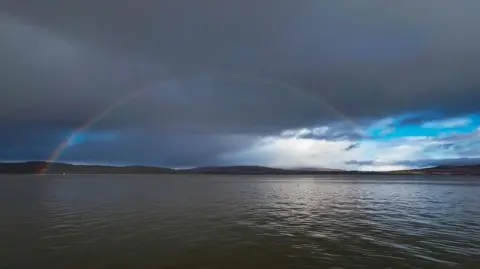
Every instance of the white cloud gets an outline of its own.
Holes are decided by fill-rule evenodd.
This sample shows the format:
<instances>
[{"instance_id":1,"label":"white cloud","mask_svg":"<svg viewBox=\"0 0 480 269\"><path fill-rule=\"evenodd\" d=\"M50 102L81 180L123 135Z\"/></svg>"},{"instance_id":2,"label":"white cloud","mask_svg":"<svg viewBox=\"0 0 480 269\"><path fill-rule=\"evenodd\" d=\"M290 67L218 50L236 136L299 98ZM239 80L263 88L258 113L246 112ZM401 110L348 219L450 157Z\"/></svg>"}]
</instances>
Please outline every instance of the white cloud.
<instances>
[{"instance_id":1,"label":"white cloud","mask_svg":"<svg viewBox=\"0 0 480 269\"><path fill-rule=\"evenodd\" d=\"M344 140L337 141L331 140L320 140L305 138L266 137L259 140L254 146L228 156L232 160L238 159L249 160L255 160L255 162L260 164L275 167L308 167L329 168L353 170L374 170L379 171L397 169L404 169L407 167L396 165L390 165L394 162L418 158L421 152L429 143L427 140L410 141L408 145L406 140L402 141L382 142L372 140L360 142L359 146L347 151L346 148L356 141ZM372 162L372 165L347 164L353 160L367 162Z\"/></svg>"},{"instance_id":2,"label":"white cloud","mask_svg":"<svg viewBox=\"0 0 480 269\"><path fill-rule=\"evenodd\" d=\"M257 164L275 167L310 167L352 170L375 171L401 170L419 167L426 164L423 160L434 160L454 159L462 157L476 157L476 144L471 141L477 141L480 134L480 127L472 132L464 134L457 134L447 133L441 134L436 137L426 136L413 136L394 137L387 139L374 139L370 137L340 136L341 137L331 135L345 130L344 126L332 124L334 125L286 130L277 136L270 136L261 138L254 144L240 152L231 153L224 157L232 163L242 163L242 160ZM470 124L471 120L467 118L457 118L427 123L427 127L434 128L434 126L461 126ZM384 118L367 126L372 130L382 129L382 133L395 131L391 130L396 119L390 118ZM469 156L463 156L466 148L474 149ZM456 147L449 146L454 142Z\"/></svg>"},{"instance_id":3,"label":"white cloud","mask_svg":"<svg viewBox=\"0 0 480 269\"><path fill-rule=\"evenodd\" d=\"M303 128L299 129L289 129L282 132L281 135L283 137L299 137L311 134L312 132L312 130L307 128Z\"/></svg>"},{"instance_id":4,"label":"white cloud","mask_svg":"<svg viewBox=\"0 0 480 269\"><path fill-rule=\"evenodd\" d=\"M246 159L254 159L265 165L277 167L321 167L336 168L341 167L344 160L342 157L343 149L349 146L351 142L345 141L333 141L309 139L287 138L269 138L260 140L257 144L248 149L233 156L234 158L241 156ZM354 149L348 155L354 156Z\"/></svg>"},{"instance_id":5,"label":"white cloud","mask_svg":"<svg viewBox=\"0 0 480 269\"><path fill-rule=\"evenodd\" d=\"M401 165L397 165L381 164L375 164L371 165L367 165L362 167L362 170L365 171L394 171L403 170L407 170L411 167Z\"/></svg>"},{"instance_id":6,"label":"white cloud","mask_svg":"<svg viewBox=\"0 0 480 269\"><path fill-rule=\"evenodd\" d=\"M431 121L423 124L421 127L426 128L433 128L437 129L446 128L454 128L466 126L472 123L472 120L469 118L464 118L460 117L462 118L454 118L442 120Z\"/></svg>"},{"instance_id":7,"label":"white cloud","mask_svg":"<svg viewBox=\"0 0 480 269\"><path fill-rule=\"evenodd\" d=\"M323 126L321 127L313 128L313 131L312 131L314 135L319 136L326 134L327 132L330 128L327 126Z\"/></svg>"},{"instance_id":8,"label":"white cloud","mask_svg":"<svg viewBox=\"0 0 480 269\"><path fill-rule=\"evenodd\" d=\"M382 130L392 128L396 121L394 117L388 117L376 121L368 127L371 129L378 130Z\"/></svg>"},{"instance_id":9,"label":"white cloud","mask_svg":"<svg viewBox=\"0 0 480 269\"><path fill-rule=\"evenodd\" d=\"M269 136L258 140L256 144L240 152L233 153L226 157L234 162L238 160L248 160L258 164L276 167L311 167L353 170L374 171L401 170L415 167L415 160L430 159L434 157L439 159L459 157L454 153L440 147L445 142L429 137L406 137L389 140L365 140L361 141L347 140L333 140L278 136ZM358 143L357 147L347 150L346 149L354 143ZM408 166L403 163L411 163L413 166Z\"/></svg>"}]
</instances>

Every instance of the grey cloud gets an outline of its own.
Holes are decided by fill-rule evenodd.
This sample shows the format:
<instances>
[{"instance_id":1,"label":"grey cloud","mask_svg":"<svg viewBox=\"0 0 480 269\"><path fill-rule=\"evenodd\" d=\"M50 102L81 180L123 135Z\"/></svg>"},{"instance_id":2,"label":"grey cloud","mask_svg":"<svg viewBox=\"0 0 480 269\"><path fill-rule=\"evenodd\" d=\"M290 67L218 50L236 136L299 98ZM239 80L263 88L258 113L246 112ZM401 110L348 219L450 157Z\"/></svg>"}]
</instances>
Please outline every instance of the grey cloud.
<instances>
[{"instance_id":1,"label":"grey cloud","mask_svg":"<svg viewBox=\"0 0 480 269\"><path fill-rule=\"evenodd\" d=\"M298 129L291 129L285 130L279 134L277 133L272 135L279 135L282 137L308 139L322 140L337 141L357 141L361 139L367 137L361 132L360 127L354 126L348 123L343 122L339 123L333 123L328 125L311 126Z\"/></svg>"},{"instance_id":2,"label":"grey cloud","mask_svg":"<svg viewBox=\"0 0 480 269\"><path fill-rule=\"evenodd\" d=\"M397 123L396 124L400 126L411 125L419 125L426 122L434 119L435 118L424 116L414 116L412 117L408 117L402 120L401 120Z\"/></svg>"},{"instance_id":3,"label":"grey cloud","mask_svg":"<svg viewBox=\"0 0 480 269\"><path fill-rule=\"evenodd\" d=\"M4 0L0 4L0 124L10 121L37 124L46 128L53 124L68 129L82 125L138 89L148 89L142 96L118 106L91 127L125 130L144 128L155 134L169 133L196 134L218 133L222 135L244 134L252 136L277 133L285 129L314 126L348 120L355 123L366 117L381 117L414 110L438 109L447 114L454 114L479 111L480 88L480 37L478 33L480 2L473 0L450 1L440 0L388 2L378 0L360 1L324 1L254 0L240 1L222 0L206 1L92 0L76 1L54 0ZM328 134L325 139L352 139L349 134Z\"/></svg>"},{"instance_id":4,"label":"grey cloud","mask_svg":"<svg viewBox=\"0 0 480 269\"><path fill-rule=\"evenodd\" d=\"M349 160L351 161L346 161L345 164L348 165L364 166L369 165L374 165L377 163L374 161L365 161L353 160Z\"/></svg>"},{"instance_id":5,"label":"grey cloud","mask_svg":"<svg viewBox=\"0 0 480 269\"><path fill-rule=\"evenodd\" d=\"M65 130L62 123L60 126L55 123L47 126L37 124L33 122L26 123L18 122L12 122L8 123L2 122L0 136L0 160L14 161L17 160L46 160L52 153L65 139L69 134L70 130Z\"/></svg>"},{"instance_id":6,"label":"grey cloud","mask_svg":"<svg viewBox=\"0 0 480 269\"><path fill-rule=\"evenodd\" d=\"M443 143L445 144L441 144L436 147L438 147L442 149L449 150L458 150L462 148L462 146L454 143Z\"/></svg>"},{"instance_id":7,"label":"grey cloud","mask_svg":"<svg viewBox=\"0 0 480 269\"><path fill-rule=\"evenodd\" d=\"M183 135L161 135L153 137L151 134L136 134L105 143L105 142L88 141L80 145L68 148L61 156L61 160L72 162L86 160L94 162L131 163L157 165L172 167L188 167L192 166L222 164L221 155L234 151L237 151L244 148L252 142L253 137L235 136L219 136Z\"/></svg>"},{"instance_id":8,"label":"grey cloud","mask_svg":"<svg viewBox=\"0 0 480 269\"><path fill-rule=\"evenodd\" d=\"M354 149L359 147L361 144L359 143L354 143L344 149L346 151L350 151Z\"/></svg>"},{"instance_id":9,"label":"grey cloud","mask_svg":"<svg viewBox=\"0 0 480 269\"><path fill-rule=\"evenodd\" d=\"M241 135L228 135L161 133L155 133L136 130L120 132L118 136L98 136L103 133L108 135L110 131L87 131L77 134L77 138L71 140L68 147L63 147L70 134L68 131L53 128L49 129L40 128L36 126L21 126L23 127L12 128L8 131L0 133L0 160L12 161L29 159L34 160L48 160L60 147L61 153L55 161L103 163L124 164L137 164L156 165L172 167L182 167L189 166L223 164L222 155L244 149L253 143L257 137Z\"/></svg>"},{"instance_id":10,"label":"grey cloud","mask_svg":"<svg viewBox=\"0 0 480 269\"><path fill-rule=\"evenodd\" d=\"M321 140L338 141L345 141L343 140L352 141L357 141L363 138L364 138L363 135L357 132L350 127L351 128L345 129L337 129L334 127L330 128L329 129L329 130L322 134L315 134L313 133L308 135L300 136L303 138L309 138Z\"/></svg>"},{"instance_id":11,"label":"grey cloud","mask_svg":"<svg viewBox=\"0 0 480 269\"><path fill-rule=\"evenodd\" d=\"M102 101L102 95L114 96L133 87L125 86L131 62L137 59L148 59L149 64L140 64L142 72L147 73L155 67L163 74L140 74L154 80L157 76L208 73L223 71L257 74L293 84L327 100L349 117L386 114L401 110L440 107L454 112L478 108L478 102L473 102L474 97L480 97L478 88L480 82L476 73L478 67L480 38L475 31L480 19L476 11L480 6L477 1L432 1L393 3L386 4L382 1L345 2L315 1L171 1L64 1L48 0L44 1L2 1L3 14L36 30L4 29L9 35L24 34L23 38L10 38L13 48L26 41L32 45L24 47L9 63L20 63L27 52L39 68L49 67L55 70L43 70L42 81L35 82L37 94L57 88L62 99L70 106L77 94L84 105ZM289 103L290 95L261 94L258 89L261 85L243 85L225 90L230 93L252 91L279 104ZM282 113L281 117L302 115L298 118L332 118L331 113L313 108L296 106L298 112ZM23 75L23 81L40 70L21 70L17 76ZM224 94L216 94L209 102L222 103ZM125 59L123 68L116 63L117 58ZM257 106L244 108L256 112ZM48 59L36 59L46 54ZM33 46L40 41L40 48ZM100 97L91 97L92 92ZM79 51L79 47L90 48ZM90 91L90 95L80 92Z\"/></svg>"},{"instance_id":12,"label":"grey cloud","mask_svg":"<svg viewBox=\"0 0 480 269\"><path fill-rule=\"evenodd\" d=\"M465 141L473 141L477 140L478 141L479 136L480 138L480 128L468 133L458 133L446 136L438 139L440 141L447 143L453 143Z\"/></svg>"}]
</instances>

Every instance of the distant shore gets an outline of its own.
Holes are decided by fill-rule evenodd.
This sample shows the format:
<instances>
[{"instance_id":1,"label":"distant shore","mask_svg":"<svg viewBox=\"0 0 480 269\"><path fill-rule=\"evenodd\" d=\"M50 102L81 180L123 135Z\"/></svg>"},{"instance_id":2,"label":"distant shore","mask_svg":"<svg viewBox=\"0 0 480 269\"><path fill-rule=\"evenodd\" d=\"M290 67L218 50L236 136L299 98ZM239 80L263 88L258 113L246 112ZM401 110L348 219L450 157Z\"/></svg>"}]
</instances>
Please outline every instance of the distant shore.
<instances>
[{"instance_id":1,"label":"distant shore","mask_svg":"<svg viewBox=\"0 0 480 269\"><path fill-rule=\"evenodd\" d=\"M334 170L322 169L317 170L313 169L290 169L274 168L262 166L218 166L200 167L188 169L175 169L162 167L146 166L124 166L102 165L77 165L65 163L52 163L40 161L33 161L29 162L5 163L0 163L0 174L209 174L232 175L470 175L480 175L480 165L458 166L440 166L428 168L399 171L379 172L357 171Z\"/></svg>"}]
</instances>

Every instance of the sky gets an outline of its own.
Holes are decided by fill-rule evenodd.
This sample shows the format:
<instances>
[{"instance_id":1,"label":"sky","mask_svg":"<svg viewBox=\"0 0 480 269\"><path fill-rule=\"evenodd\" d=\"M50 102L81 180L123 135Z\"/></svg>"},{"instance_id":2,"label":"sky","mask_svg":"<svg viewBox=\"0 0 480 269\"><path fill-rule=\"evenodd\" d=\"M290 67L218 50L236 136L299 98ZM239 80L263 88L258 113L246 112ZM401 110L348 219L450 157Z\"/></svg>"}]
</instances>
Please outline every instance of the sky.
<instances>
[{"instance_id":1,"label":"sky","mask_svg":"<svg viewBox=\"0 0 480 269\"><path fill-rule=\"evenodd\" d=\"M397 1L369 0L360 1L314 0L204 0L200 1L100 0L67 1L63 0L2 0L0 6L0 161L50 160L74 163L155 165L180 168L208 165L262 165L280 167L309 167L376 171L405 169L448 164L480 164L480 65L480 0L451 0Z\"/></svg>"}]
</instances>

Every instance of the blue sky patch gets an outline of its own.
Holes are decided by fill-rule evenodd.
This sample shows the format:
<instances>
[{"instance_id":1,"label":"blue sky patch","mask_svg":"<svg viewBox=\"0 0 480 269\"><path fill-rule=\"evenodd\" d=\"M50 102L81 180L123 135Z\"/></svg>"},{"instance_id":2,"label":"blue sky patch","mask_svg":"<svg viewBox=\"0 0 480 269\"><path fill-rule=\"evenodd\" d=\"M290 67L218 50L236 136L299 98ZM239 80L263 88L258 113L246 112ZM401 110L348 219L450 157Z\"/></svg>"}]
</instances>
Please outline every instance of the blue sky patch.
<instances>
[{"instance_id":1,"label":"blue sky patch","mask_svg":"<svg viewBox=\"0 0 480 269\"><path fill-rule=\"evenodd\" d=\"M385 140L396 139L406 137L441 137L454 134L464 134L474 132L480 125L480 115L476 114L466 115L460 117L439 119L421 122L421 121L409 123L405 124L407 118L422 116L417 114L406 114L382 119L371 125L367 130L367 134L374 140Z\"/></svg>"},{"instance_id":2,"label":"blue sky patch","mask_svg":"<svg viewBox=\"0 0 480 269\"><path fill-rule=\"evenodd\" d=\"M117 139L119 135L118 132L108 131L85 131L77 133L69 140L68 147L73 146L87 142L108 142L113 141Z\"/></svg>"}]
</instances>

